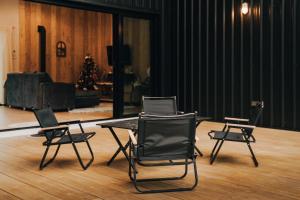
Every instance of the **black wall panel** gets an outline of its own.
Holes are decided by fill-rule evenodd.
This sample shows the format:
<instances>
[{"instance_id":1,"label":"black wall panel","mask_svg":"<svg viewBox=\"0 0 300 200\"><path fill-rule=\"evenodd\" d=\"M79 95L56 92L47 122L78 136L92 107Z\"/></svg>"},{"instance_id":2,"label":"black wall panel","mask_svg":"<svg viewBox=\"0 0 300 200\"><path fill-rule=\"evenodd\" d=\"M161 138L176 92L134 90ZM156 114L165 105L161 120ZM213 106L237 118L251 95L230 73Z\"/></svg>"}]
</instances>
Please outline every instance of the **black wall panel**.
<instances>
[{"instance_id":1,"label":"black wall panel","mask_svg":"<svg viewBox=\"0 0 300 200\"><path fill-rule=\"evenodd\" d=\"M237 116L248 117L250 100L263 100L265 104L265 111L261 122L262 126L295 130L300 130L300 96L298 90L300 83L300 29L300 0L247 0L250 6L250 12L246 15L242 15L240 11L243 0L165 0L162 15L164 31L162 35L162 42L166 51L162 59L163 72L162 77L162 95L177 95L180 109L186 111L199 111L201 115L213 116L215 120L221 120L225 116Z\"/></svg>"},{"instance_id":2,"label":"black wall panel","mask_svg":"<svg viewBox=\"0 0 300 200\"><path fill-rule=\"evenodd\" d=\"M136 10L160 11L161 5L160 1L158 0L70 0L76 2L82 2L90 4L100 5L113 6L120 8L128 8Z\"/></svg>"},{"instance_id":3,"label":"black wall panel","mask_svg":"<svg viewBox=\"0 0 300 200\"><path fill-rule=\"evenodd\" d=\"M162 5L162 1L160 0L28 0L43 3L47 3L59 5L75 7L89 9L96 9L92 7L94 6L98 7L96 10L99 10L99 6L100 7L102 7L104 11L107 10L111 11L111 9L106 9L109 8L114 8L119 10L130 10L136 12L137 12L160 13Z\"/></svg>"}]
</instances>

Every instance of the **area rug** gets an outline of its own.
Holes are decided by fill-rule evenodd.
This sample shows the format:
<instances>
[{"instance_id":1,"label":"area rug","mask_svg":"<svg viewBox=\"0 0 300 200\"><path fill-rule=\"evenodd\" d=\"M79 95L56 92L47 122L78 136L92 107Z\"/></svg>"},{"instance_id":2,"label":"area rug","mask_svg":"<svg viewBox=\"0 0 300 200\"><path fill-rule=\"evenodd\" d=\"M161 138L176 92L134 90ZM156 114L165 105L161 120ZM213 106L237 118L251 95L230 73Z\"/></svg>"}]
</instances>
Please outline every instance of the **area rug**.
<instances>
[{"instance_id":1,"label":"area rug","mask_svg":"<svg viewBox=\"0 0 300 200\"><path fill-rule=\"evenodd\" d=\"M78 108L68 111L71 113L84 113L99 112L103 112L101 113L108 112L112 112L113 110L112 106L102 106L104 107L100 106L102 107L98 107L84 108Z\"/></svg>"}]
</instances>

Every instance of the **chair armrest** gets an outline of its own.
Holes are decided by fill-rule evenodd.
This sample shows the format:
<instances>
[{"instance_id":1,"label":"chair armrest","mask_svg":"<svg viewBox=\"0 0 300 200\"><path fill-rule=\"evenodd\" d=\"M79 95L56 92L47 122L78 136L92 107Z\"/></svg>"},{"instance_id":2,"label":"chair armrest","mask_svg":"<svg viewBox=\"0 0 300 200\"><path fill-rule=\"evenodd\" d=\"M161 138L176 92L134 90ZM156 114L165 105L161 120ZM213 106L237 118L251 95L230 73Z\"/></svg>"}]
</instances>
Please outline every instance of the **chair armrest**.
<instances>
[{"instance_id":1,"label":"chair armrest","mask_svg":"<svg viewBox=\"0 0 300 200\"><path fill-rule=\"evenodd\" d=\"M226 125L230 128L246 128L253 129L257 126L249 125L237 124L227 123Z\"/></svg>"},{"instance_id":2,"label":"chair armrest","mask_svg":"<svg viewBox=\"0 0 300 200\"><path fill-rule=\"evenodd\" d=\"M210 130L212 131L208 132L208 137L209 135L210 139L213 139L214 136L212 134L216 132L216 130Z\"/></svg>"},{"instance_id":3,"label":"chair armrest","mask_svg":"<svg viewBox=\"0 0 300 200\"><path fill-rule=\"evenodd\" d=\"M60 126L51 127L41 128L42 129L38 132L54 131L55 130L67 130L68 128L68 126L62 125Z\"/></svg>"},{"instance_id":4,"label":"chair armrest","mask_svg":"<svg viewBox=\"0 0 300 200\"><path fill-rule=\"evenodd\" d=\"M73 120L71 121L65 121L57 123L60 125L63 125L68 124L66 125L73 124L78 124L82 122L79 120Z\"/></svg>"},{"instance_id":5,"label":"chair armrest","mask_svg":"<svg viewBox=\"0 0 300 200\"><path fill-rule=\"evenodd\" d=\"M249 122L250 120L249 119L237 118L229 117L225 117L224 120L227 121L234 121L245 122Z\"/></svg>"},{"instance_id":6,"label":"chair armrest","mask_svg":"<svg viewBox=\"0 0 300 200\"><path fill-rule=\"evenodd\" d=\"M137 141L135 137L133 132L130 130L128 130L128 133L133 144L136 145L137 145Z\"/></svg>"}]
</instances>

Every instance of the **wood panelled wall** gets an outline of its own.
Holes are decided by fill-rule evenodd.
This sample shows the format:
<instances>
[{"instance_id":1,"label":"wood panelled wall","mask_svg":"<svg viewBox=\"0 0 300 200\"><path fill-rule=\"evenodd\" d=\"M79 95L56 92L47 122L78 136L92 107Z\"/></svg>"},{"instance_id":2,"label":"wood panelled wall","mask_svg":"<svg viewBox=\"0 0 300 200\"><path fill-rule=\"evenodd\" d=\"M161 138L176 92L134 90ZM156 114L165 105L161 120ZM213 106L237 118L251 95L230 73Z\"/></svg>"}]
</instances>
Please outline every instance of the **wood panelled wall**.
<instances>
[{"instance_id":1,"label":"wood panelled wall","mask_svg":"<svg viewBox=\"0 0 300 200\"><path fill-rule=\"evenodd\" d=\"M240 12L241 4L245 0L165 0L164 9L162 15L163 22L162 27L162 44L165 50L162 59L163 72L162 79L162 95L177 95L180 109L187 111L198 110L201 115L213 116L215 120L221 120L225 116L240 116L247 117L249 113L249 105L251 100L262 100L266 103L262 121L263 126L296 130L300 130L300 94L299 90L300 80L300 0L246 0L250 5L250 13L243 16Z\"/></svg>"},{"instance_id":2,"label":"wood panelled wall","mask_svg":"<svg viewBox=\"0 0 300 200\"><path fill-rule=\"evenodd\" d=\"M30 2L20 1L20 71L39 71L39 37L36 26L41 25L46 28L46 70L51 76L54 81L71 82L75 83L78 79L81 70L85 55L88 54L92 55L101 70L109 71L112 69L108 65L106 50L106 45L112 45L112 15L104 13L74 9ZM67 57L56 57L56 43L59 41L65 41L67 48Z\"/></svg>"}]
</instances>

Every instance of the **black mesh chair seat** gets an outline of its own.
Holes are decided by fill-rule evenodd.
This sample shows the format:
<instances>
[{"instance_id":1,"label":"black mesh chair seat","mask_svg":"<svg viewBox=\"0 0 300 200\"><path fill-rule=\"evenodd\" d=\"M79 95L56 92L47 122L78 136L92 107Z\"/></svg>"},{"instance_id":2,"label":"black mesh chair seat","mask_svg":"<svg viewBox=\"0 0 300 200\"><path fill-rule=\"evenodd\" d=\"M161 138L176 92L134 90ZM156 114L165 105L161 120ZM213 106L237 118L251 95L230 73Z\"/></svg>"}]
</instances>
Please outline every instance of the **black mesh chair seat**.
<instances>
[{"instance_id":1,"label":"black mesh chair seat","mask_svg":"<svg viewBox=\"0 0 300 200\"><path fill-rule=\"evenodd\" d=\"M165 116L180 115L185 113L177 110L177 107L176 96L166 97L147 97L143 96L143 114L150 115L160 115ZM197 151L200 156L203 156L202 152L195 146L196 151ZM198 119L203 119L206 120L211 118L209 118L197 117ZM196 127L200 124L200 120L199 120L198 125L197 123Z\"/></svg>"},{"instance_id":2,"label":"black mesh chair seat","mask_svg":"<svg viewBox=\"0 0 300 200\"><path fill-rule=\"evenodd\" d=\"M198 183L198 179L196 163L196 155L194 151L195 145L196 115L194 112L189 114L160 116L162 115L140 115L138 123L137 139L134 137L132 132L129 132L131 145L130 146L129 156L130 160L129 171L129 176L138 191L142 193L171 192L169 191L185 191L194 189ZM179 177L159 178L137 179L137 173L136 164L149 167L154 166L167 166L182 165L186 167L183 175ZM193 163L194 167L195 183L190 187L186 187L158 190L142 190L137 183L153 181L178 180L184 178L188 173L188 165Z\"/></svg>"},{"instance_id":3,"label":"black mesh chair seat","mask_svg":"<svg viewBox=\"0 0 300 200\"><path fill-rule=\"evenodd\" d=\"M69 135L64 135L57 141L50 143L53 145L68 144L73 143L71 142L78 143L83 142L89 139L95 135L95 132L89 132L87 133L71 134L71 138L70 139ZM47 145L47 141L46 140L43 144L43 145Z\"/></svg>"},{"instance_id":4,"label":"black mesh chair seat","mask_svg":"<svg viewBox=\"0 0 300 200\"><path fill-rule=\"evenodd\" d=\"M214 136L213 134L212 139L215 139L220 140L224 138L224 139L224 140L228 141L241 142L246 142L245 138L244 138L243 134L234 132L228 132L227 135L226 134L226 132L220 131L214 131ZM225 139L224 137L226 135Z\"/></svg>"},{"instance_id":5,"label":"black mesh chair seat","mask_svg":"<svg viewBox=\"0 0 300 200\"><path fill-rule=\"evenodd\" d=\"M225 120L226 124L224 126L222 131L217 131L213 130L208 133L209 137L212 139L217 140L214 146L210 156L210 164L213 164L224 142L224 141L241 142L246 143L249 150L251 154L253 162L256 167L258 166L258 162L250 144L256 142L256 140L253 134L254 129L258 122L262 114L263 109L264 107L264 103L262 102L252 102L249 119L226 117L225 116ZM239 129L240 132L233 132L229 131L234 128L234 130Z\"/></svg>"},{"instance_id":6,"label":"black mesh chair seat","mask_svg":"<svg viewBox=\"0 0 300 200\"><path fill-rule=\"evenodd\" d=\"M72 144L74 150L76 154L81 166L84 170L88 168L93 161L94 160L94 156L88 140L94 136L96 132L85 132L81 125L80 121L74 121L70 122L58 123L58 122L51 108L44 108L46 109L34 110L34 113L39 123L42 128L39 133L34 135L35 137L39 136L43 136L47 139L43 144L46 148L45 152L42 158L40 165L41 170L53 161L57 155L61 145L66 144ZM80 143L85 142L88 148L91 155L91 158L87 164L84 164L80 156L75 143ZM73 123L78 124L80 132L75 134L71 134L67 125ZM56 150L52 158L45 162L50 146L54 146L52 145L57 145Z\"/></svg>"}]
</instances>

